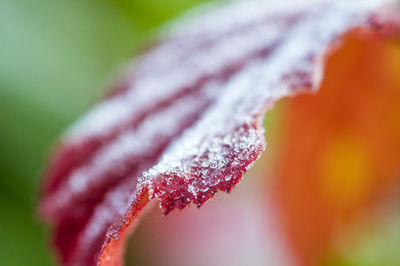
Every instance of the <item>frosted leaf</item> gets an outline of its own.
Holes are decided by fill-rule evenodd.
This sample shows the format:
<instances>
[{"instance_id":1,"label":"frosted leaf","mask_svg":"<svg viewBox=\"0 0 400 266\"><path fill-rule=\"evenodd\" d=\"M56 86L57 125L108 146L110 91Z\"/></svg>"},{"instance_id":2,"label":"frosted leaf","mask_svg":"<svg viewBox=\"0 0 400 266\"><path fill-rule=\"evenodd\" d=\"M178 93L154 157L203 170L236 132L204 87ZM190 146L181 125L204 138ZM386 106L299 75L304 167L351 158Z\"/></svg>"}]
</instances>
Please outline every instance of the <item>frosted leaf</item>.
<instances>
[{"instance_id":1,"label":"frosted leaf","mask_svg":"<svg viewBox=\"0 0 400 266\"><path fill-rule=\"evenodd\" d=\"M280 98L317 89L322 78L323 56L334 44L338 44L341 35L353 29L362 27L388 31L386 26L389 22L383 13L373 13L383 0L332 1L267 1L237 1L217 7L213 6L195 11L163 29L159 45L137 58L127 71L125 85L94 108L66 132L48 170L40 211L54 224L54 242L63 263L67 265L121 264L125 239L134 220L149 201L157 199L166 214L176 208L182 209L192 203L200 206L218 191L229 192L265 150L264 129L262 123L264 114Z\"/></svg>"}]
</instances>

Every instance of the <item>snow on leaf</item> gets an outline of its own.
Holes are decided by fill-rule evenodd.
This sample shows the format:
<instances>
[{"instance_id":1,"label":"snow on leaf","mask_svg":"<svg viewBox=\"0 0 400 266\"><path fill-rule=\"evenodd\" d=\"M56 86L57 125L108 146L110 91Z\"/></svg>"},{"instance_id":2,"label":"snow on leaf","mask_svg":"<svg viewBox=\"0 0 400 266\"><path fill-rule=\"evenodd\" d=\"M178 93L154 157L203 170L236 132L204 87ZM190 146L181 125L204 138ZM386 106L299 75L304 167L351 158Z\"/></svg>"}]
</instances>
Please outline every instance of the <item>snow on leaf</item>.
<instances>
[{"instance_id":1,"label":"snow on leaf","mask_svg":"<svg viewBox=\"0 0 400 266\"><path fill-rule=\"evenodd\" d=\"M237 1L214 8L203 15L183 19L163 34L159 45L137 58L128 71L126 86L96 106L64 135L48 169L40 207L41 212L54 226L54 244L64 265L122 265L124 244L137 216L149 201L158 199L165 214L177 208L182 209L193 203L199 206L212 197L219 190L229 192L240 180L242 176L261 155L266 146L262 124L264 113L280 98L317 89L321 79L323 55L335 44L343 33L355 28L387 29L385 16L373 12L382 1L284 1Z\"/></svg>"}]
</instances>

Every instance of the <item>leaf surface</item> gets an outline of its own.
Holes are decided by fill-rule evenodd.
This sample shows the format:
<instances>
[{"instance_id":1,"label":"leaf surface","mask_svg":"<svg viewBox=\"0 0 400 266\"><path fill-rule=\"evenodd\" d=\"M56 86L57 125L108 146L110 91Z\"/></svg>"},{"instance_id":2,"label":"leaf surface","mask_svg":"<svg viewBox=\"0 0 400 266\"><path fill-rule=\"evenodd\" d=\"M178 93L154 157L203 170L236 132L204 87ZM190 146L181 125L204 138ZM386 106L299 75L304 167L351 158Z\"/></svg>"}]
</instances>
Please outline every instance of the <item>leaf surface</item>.
<instances>
[{"instance_id":1,"label":"leaf surface","mask_svg":"<svg viewBox=\"0 0 400 266\"><path fill-rule=\"evenodd\" d=\"M317 90L322 77L324 53L340 44L340 36L351 30L377 30L386 34L393 34L397 24L386 12L375 12L382 1L352 1L279 1L239 1L209 10L202 15L183 19L163 34L158 45L135 60L127 72L122 86L94 108L65 133L48 169L40 208L41 212L54 226L54 243L64 265L121 265L127 236L132 229L139 214L149 201L157 199L165 214L175 209L182 209L191 204L201 205L219 191L229 192L240 180L242 176L261 155L265 149L263 116L279 98Z\"/></svg>"}]
</instances>

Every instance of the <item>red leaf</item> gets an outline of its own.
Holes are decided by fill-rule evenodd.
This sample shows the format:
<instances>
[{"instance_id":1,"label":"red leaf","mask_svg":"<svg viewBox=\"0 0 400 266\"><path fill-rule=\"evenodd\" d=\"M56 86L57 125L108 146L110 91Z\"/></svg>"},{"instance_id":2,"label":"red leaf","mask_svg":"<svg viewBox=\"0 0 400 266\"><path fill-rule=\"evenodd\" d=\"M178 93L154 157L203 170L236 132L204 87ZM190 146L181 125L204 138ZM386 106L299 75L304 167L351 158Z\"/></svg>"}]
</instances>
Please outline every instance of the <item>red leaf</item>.
<instances>
[{"instance_id":1,"label":"red leaf","mask_svg":"<svg viewBox=\"0 0 400 266\"><path fill-rule=\"evenodd\" d=\"M125 240L140 212L151 199L158 199L165 214L176 208L182 209L192 203L199 206L209 199L219 190L229 192L265 149L263 114L280 98L316 89L319 85L322 69L321 57L342 34L352 29L364 26L391 34L397 23L382 13L372 13L377 1L360 1L308 2L296 1L296 5L287 1L277 4L266 1L239 1L214 10L205 15L186 21L184 27L176 26L166 34L159 45L139 58L128 73L126 85L97 106L65 134L49 168L43 192L41 211L54 225L54 242L64 265L121 265Z\"/></svg>"}]
</instances>

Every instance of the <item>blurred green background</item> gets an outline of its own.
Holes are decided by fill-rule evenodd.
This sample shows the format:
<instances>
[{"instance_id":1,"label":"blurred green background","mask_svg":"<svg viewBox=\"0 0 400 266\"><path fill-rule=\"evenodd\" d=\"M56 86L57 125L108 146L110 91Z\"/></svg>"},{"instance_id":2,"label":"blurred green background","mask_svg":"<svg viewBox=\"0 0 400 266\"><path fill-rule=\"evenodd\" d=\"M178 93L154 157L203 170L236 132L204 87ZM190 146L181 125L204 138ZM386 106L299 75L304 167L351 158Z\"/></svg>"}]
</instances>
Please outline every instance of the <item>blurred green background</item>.
<instances>
[{"instance_id":1,"label":"blurred green background","mask_svg":"<svg viewBox=\"0 0 400 266\"><path fill-rule=\"evenodd\" d=\"M120 65L130 59L149 36L156 26L186 9L205 0L5 0L0 2L0 211L0 265L52 265L52 259L47 247L45 229L35 214L38 180L49 150L63 129L101 97L107 84Z\"/></svg>"}]
</instances>

